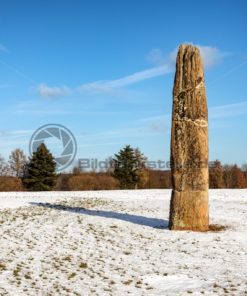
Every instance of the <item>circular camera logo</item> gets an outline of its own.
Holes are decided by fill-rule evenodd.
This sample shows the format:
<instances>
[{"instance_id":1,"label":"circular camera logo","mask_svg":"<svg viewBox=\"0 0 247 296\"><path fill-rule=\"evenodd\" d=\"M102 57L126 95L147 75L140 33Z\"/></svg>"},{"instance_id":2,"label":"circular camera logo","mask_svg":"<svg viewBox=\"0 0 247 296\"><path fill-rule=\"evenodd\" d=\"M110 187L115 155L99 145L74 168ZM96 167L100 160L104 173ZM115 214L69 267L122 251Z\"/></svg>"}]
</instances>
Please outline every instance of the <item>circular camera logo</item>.
<instances>
[{"instance_id":1,"label":"circular camera logo","mask_svg":"<svg viewBox=\"0 0 247 296\"><path fill-rule=\"evenodd\" d=\"M34 132L31 138L29 146L30 156L34 151L35 153L37 149L43 142L50 151L54 157L57 165L57 171L61 171L68 167L71 164L75 157L77 148L76 141L74 135L65 127L59 124L48 124L41 127Z\"/></svg>"}]
</instances>

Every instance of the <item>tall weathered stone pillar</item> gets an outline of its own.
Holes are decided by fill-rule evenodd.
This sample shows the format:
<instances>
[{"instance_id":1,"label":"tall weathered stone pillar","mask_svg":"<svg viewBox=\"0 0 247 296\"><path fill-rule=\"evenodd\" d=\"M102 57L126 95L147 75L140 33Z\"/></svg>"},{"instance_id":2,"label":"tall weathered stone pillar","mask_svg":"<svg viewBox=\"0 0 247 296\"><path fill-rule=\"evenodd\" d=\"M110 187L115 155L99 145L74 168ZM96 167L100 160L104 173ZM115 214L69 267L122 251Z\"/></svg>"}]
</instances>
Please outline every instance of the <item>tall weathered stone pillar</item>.
<instances>
[{"instance_id":1,"label":"tall weathered stone pillar","mask_svg":"<svg viewBox=\"0 0 247 296\"><path fill-rule=\"evenodd\" d=\"M208 116L203 67L201 56L198 48L191 45L180 45L176 62L176 71L173 92L173 108L172 119L171 142L171 161L172 181L173 187L170 208L169 228L173 230L185 230L204 231L208 230L209 225L208 202Z\"/></svg>"}]
</instances>

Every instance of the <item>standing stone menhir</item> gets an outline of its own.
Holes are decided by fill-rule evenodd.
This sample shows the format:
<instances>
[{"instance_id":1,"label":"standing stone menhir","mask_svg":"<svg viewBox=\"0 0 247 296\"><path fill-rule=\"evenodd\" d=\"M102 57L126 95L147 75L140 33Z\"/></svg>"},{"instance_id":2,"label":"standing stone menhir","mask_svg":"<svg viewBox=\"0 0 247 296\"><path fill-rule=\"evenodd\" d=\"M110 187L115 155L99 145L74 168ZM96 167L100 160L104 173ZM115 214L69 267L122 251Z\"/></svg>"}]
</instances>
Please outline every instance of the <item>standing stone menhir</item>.
<instances>
[{"instance_id":1,"label":"standing stone menhir","mask_svg":"<svg viewBox=\"0 0 247 296\"><path fill-rule=\"evenodd\" d=\"M176 62L176 71L173 92L173 108L172 119L171 142L171 159L172 181L173 187L170 208L169 228L173 230L184 230L207 231L209 226L208 199L208 116L203 67L199 49L191 45L180 45Z\"/></svg>"}]
</instances>

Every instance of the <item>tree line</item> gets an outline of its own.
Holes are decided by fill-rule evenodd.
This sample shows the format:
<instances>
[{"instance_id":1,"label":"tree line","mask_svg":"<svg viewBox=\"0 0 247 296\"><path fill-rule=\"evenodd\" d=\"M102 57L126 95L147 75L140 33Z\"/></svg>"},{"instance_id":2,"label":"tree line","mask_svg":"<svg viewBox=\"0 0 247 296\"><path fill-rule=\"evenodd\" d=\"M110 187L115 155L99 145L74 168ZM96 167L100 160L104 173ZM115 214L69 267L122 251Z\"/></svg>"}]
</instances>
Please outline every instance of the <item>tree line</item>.
<instances>
[{"instance_id":1,"label":"tree line","mask_svg":"<svg viewBox=\"0 0 247 296\"><path fill-rule=\"evenodd\" d=\"M53 156L44 144L41 144L31 157L27 158L22 149L16 149L12 151L7 162L0 158L0 191L21 191L25 190L36 191L59 190L98 190L121 189L160 189L172 187L170 171L150 169L147 165L147 157L137 148L133 149L129 144L123 148L111 158L111 164L109 168L104 171L99 172L95 171L86 172L75 166L71 172L58 174L56 172L56 163ZM236 165L222 165L220 160L210 162L209 171L209 182L210 188L247 188L247 164L241 168Z\"/></svg>"},{"instance_id":2,"label":"tree line","mask_svg":"<svg viewBox=\"0 0 247 296\"><path fill-rule=\"evenodd\" d=\"M220 161L218 160L217 160L213 162L212 161L209 169L209 184L210 188L220 189L223 188L247 188L247 164L243 164L242 168L238 167L239 166L235 164L233 165L222 165Z\"/></svg>"}]
</instances>

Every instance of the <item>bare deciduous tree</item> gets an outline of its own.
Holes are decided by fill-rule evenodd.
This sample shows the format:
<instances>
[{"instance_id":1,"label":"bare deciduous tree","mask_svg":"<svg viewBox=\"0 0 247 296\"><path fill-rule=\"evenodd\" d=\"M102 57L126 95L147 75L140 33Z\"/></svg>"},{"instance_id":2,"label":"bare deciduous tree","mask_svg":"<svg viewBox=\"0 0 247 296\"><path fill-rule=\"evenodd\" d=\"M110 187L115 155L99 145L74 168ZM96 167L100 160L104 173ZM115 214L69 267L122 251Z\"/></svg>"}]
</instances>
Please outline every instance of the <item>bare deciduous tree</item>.
<instances>
[{"instance_id":1,"label":"bare deciduous tree","mask_svg":"<svg viewBox=\"0 0 247 296\"><path fill-rule=\"evenodd\" d=\"M10 155L9 158L9 164L10 168L15 176L19 178L22 178L24 175L25 167L27 163L27 159L25 154L24 153L21 149L17 148L18 149L13 150Z\"/></svg>"},{"instance_id":2,"label":"bare deciduous tree","mask_svg":"<svg viewBox=\"0 0 247 296\"><path fill-rule=\"evenodd\" d=\"M1 155L0 158L0 176L6 176L10 175L10 169L7 163L5 162L3 157Z\"/></svg>"}]
</instances>

